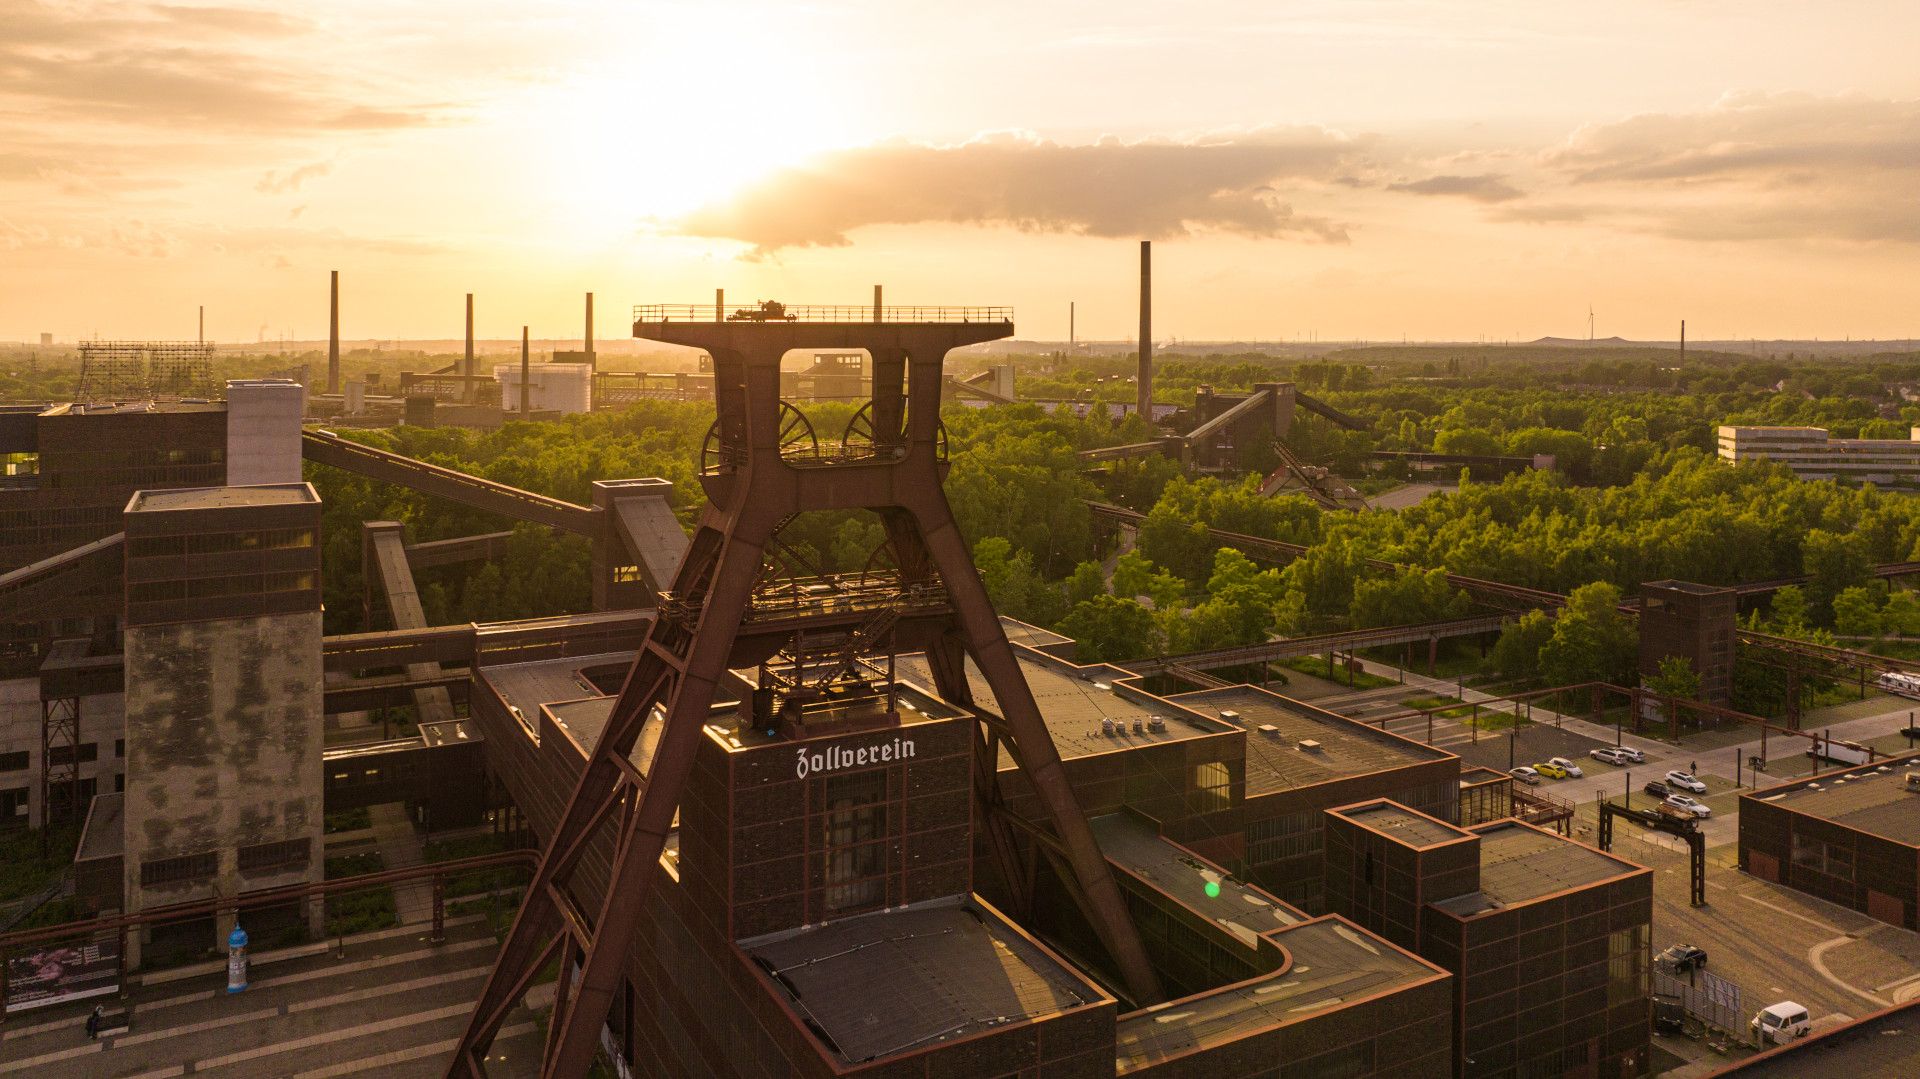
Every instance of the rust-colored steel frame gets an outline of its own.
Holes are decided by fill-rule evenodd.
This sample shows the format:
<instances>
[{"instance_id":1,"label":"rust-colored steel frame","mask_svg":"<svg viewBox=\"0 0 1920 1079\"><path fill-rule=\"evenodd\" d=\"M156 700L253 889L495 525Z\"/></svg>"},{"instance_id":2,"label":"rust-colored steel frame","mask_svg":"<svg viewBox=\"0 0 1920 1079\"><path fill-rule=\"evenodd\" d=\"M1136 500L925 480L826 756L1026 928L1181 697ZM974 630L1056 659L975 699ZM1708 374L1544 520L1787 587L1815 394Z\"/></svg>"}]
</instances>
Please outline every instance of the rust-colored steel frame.
<instances>
[{"instance_id":1,"label":"rust-colored steel frame","mask_svg":"<svg viewBox=\"0 0 1920 1079\"><path fill-rule=\"evenodd\" d=\"M943 358L950 349L1010 335L1011 320L906 322L874 313L870 322L637 320L634 336L704 349L714 358L718 436L727 450L701 479L710 499L683 563L554 834L451 1064L449 1076L484 1076L484 1054L505 1019L549 959L559 956L561 967L541 1075L571 1079L587 1072L637 926L648 910L648 893L718 686L730 668L763 662L809 626L807 618L754 619L752 607L764 560L782 523L803 510L863 509L877 511L891 539L902 585L938 580L950 612L902 619L892 636L898 646L927 649L939 693L961 706L972 699L964 662L970 656L995 694L1005 730L987 729L977 749L1004 744L1026 772L1052 818L1053 834L1031 831L1062 874L1140 1005L1160 998L1153 968L959 532L942 488L945 468L939 410ZM873 453L857 459L782 456L779 366L783 353L804 348L865 349L874 360ZM568 883L594 835L610 823L616 840L611 872L596 911L584 910ZM644 775L629 756L649 726L658 737ZM990 810L997 802L990 762L975 780ZM1011 855L1010 836L989 822L995 854ZM1018 895L1024 875L1003 855L1002 868Z\"/></svg>"}]
</instances>

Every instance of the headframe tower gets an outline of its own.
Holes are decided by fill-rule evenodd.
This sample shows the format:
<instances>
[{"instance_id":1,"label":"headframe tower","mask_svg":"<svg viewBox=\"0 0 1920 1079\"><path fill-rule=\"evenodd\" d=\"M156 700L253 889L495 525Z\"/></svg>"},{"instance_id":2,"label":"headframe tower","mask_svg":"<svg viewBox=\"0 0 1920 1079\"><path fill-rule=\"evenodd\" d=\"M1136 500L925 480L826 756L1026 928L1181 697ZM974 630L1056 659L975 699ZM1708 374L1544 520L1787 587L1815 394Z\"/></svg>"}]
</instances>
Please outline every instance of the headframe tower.
<instances>
[{"instance_id":1,"label":"headframe tower","mask_svg":"<svg viewBox=\"0 0 1920 1079\"><path fill-rule=\"evenodd\" d=\"M1010 336L1014 324L1007 308L789 307L769 302L729 313L717 296L715 304L636 307L634 337L704 349L713 359L717 416L702 451L701 482L709 499L671 590L660 595L655 618L555 831L450 1067L449 1076L480 1076L492 1038L542 969L557 956L561 971L540 1074L569 1079L586 1073L636 935L649 913L649 891L715 700L731 669L760 668L752 713L804 739L811 723L838 723L830 703L849 691L873 693L866 658L923 650L942 698L963 708L974 702L966 664L970 658L995 696L997 716L981 716L973 744L973 795L998 872L1019 891L1032 869L1016 851L1016 829L1053 867L1106 949L1129 995L1143 1006L1160 998L1156 975L961 536L943 490L948 445L939 413L944 355L955 348ZM821 438L805 415L780 396L780 358L805 350L865 350L871 358L872 395L838 437ZM798 514L823 510L869 510L881 521L887 539L861 575L800 576L804 563L781 539L782 528ZM1002 804L995 772L1003 750L1025 771L1050 821L1024 821ZM582 854L611 836L611 870L596 869ZM884 679L887 715L898 721L890 675Z\"/></svg>"}]
</instances>

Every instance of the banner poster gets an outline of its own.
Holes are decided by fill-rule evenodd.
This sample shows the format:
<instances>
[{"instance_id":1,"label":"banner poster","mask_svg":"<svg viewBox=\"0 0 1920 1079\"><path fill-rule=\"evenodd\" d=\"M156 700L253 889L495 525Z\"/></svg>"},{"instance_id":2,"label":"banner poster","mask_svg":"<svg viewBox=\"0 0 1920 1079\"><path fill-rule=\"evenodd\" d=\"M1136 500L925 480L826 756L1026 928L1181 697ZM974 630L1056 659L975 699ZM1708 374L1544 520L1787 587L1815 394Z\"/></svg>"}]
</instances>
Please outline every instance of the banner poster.
<instances>
[{"instance_id":1,"label":"banner poster","mask_svg":"<svg viewBox=\"0 0 1920 1079\"><path fill-rule=\"evenodd\" d=\"M47 945L35 951L15 955L7 959L5 1011L9 1013L92 997L117 993L119 988L120 958L117 934L97 940L76 940Z\"/></svg>"}]
</instances>

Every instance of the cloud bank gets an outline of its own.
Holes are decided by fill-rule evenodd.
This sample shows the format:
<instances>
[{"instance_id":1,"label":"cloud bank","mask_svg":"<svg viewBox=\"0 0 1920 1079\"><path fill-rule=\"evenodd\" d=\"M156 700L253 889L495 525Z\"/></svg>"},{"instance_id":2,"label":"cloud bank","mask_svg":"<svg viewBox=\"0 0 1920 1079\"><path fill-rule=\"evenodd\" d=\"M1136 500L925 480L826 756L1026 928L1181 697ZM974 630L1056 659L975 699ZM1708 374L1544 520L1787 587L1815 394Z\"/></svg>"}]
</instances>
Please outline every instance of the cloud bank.
<instances>
[{"instance_id":1,"label":"cloud bank","mask_svg":"<svg viewBox=\"0 0 1920 1079\"><path fill-rule=\"evenodd\" d=\"M735 198L703 207L674 224L686 235L742 241L763 252L792 247L847 245L852 231L872 225L962 223L1085 236L1165 238L1202 230L1258 238L1293 238L1344 244L1349 226L1334 217L1295 212L1289 191L1327 185L1352 166L1361 153L1360 143L1315 127L1270 131L1236 141L1106 141L1072 146L1023 134L997 134L953 146L889 143L831 153L805 165L775 173Z\"/></svg>"}]
</instances>

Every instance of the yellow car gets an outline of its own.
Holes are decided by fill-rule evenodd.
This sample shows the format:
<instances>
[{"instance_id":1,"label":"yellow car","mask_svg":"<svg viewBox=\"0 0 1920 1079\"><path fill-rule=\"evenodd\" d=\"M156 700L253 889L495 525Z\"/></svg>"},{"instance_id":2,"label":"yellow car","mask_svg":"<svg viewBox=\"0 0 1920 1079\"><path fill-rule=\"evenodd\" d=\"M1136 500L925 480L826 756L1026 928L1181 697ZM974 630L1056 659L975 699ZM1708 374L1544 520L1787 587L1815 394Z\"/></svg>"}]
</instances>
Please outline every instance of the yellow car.
<instances>
[{"instance_id":1,"label":"yellow car","mask_svg":"<svg viewBox=\"0 0 1920 1079\"><path fill-rule=\"evenodd\" d=\"M1533 767L1541 775L1555 779L1567 779L1569 774L1565 768L1557 764L1549 762L1537 764Z\"/></svg>"}]
</instances>

